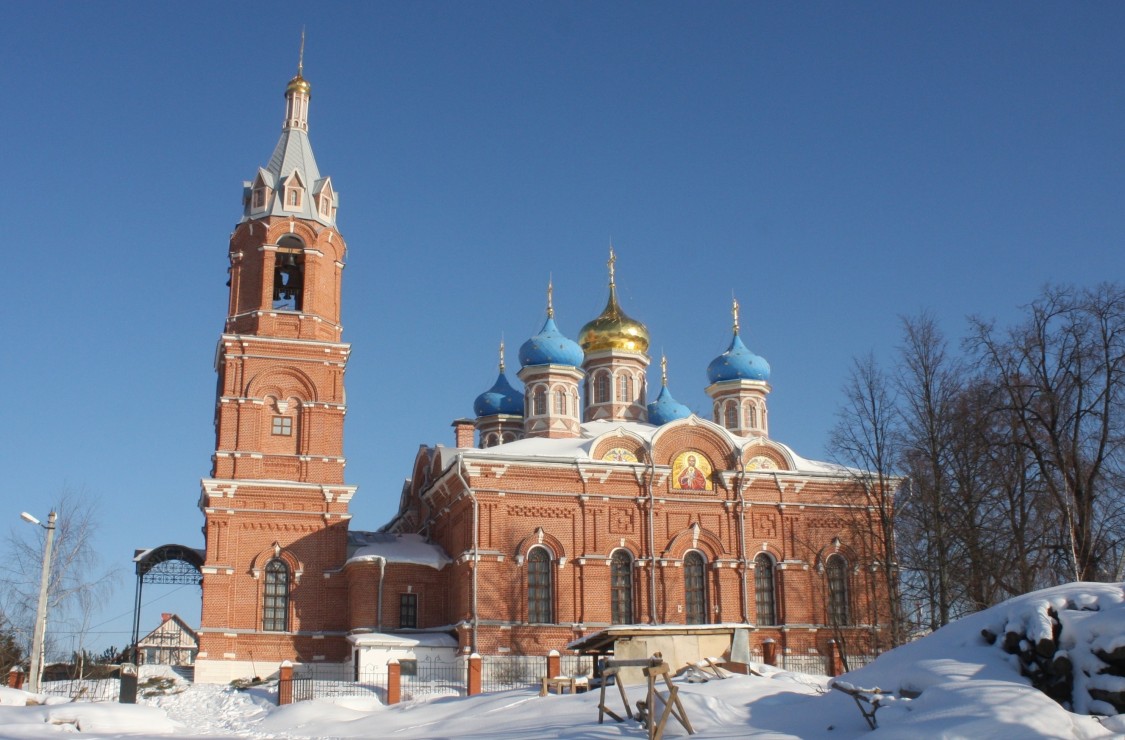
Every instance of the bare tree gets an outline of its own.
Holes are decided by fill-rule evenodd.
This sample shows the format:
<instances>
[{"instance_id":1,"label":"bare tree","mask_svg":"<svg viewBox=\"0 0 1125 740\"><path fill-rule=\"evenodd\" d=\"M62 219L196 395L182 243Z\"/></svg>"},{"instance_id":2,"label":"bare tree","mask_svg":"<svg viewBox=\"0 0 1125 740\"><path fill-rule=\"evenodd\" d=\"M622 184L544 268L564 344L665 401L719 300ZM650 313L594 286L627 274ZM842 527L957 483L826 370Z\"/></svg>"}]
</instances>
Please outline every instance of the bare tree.
<instances>
[{"instance_id":1,"label":"bare tree","mask_svg":"<svg viewBox=\"0 0 1125 740\"><path fill-rule=\"evenodd\" d=\"M973 319L970 343L983 371L992 377L1001 391L999 411L1009 413L1018 426L1020 441L1038 469L1039 478L1060 517L1063 536L1055 551L1077 580L1095 580L1109 576L1118 564L1112 561L1121 535L1121 495L1112 482L1121 465L1122 405L1125 400L1125 293L1120 286L1105 285L1092 289L1049 288L1028 307L1025 320L1007 332L999 332L991 322Z\"/></svg>"},{"instance_id":2,"label":"bare tree","mask_svg":"<svg viewBox=\"0 0 1125 740\"><path fill-rule=\"evenodd\" d=\"M82 650L91 616L110 594L114 585L114 572L101 566L93 541L97 530L96 501L70 492L63 494L52 509L59 513L48 588L49 616L47 654ZM20 635L26 637L25 651L30 654L30 642L38 598L43 551L43 530L20 525L12 528L7 541L7 556L0 568L1 609L8 615ZM75 638L67 648L62 647L57 635L65 632Z\"/></svg>"},{"instance_id":3,"label":"bare tree","mask_svg":"<svg viewBox=\"0 0 1125 740\"><path fill-rule=\"evenodd\" d=\"M902 613L894 523L896 493L902 481L893 472L897 453L894 446L895 398L893 383L880 368L872 355L856 360L844 389L845 404L838 414L838 421L832 432L829 445L835 460L853 471L853 483L866 502L867 510L850 523L852 532L873 560L872 565L880 575L880 579L865 579L873 589L868 599L875 611L873 623L885 623L888 627L891 646L902 644L906 631Z\"/></svg>"}]
</instances>

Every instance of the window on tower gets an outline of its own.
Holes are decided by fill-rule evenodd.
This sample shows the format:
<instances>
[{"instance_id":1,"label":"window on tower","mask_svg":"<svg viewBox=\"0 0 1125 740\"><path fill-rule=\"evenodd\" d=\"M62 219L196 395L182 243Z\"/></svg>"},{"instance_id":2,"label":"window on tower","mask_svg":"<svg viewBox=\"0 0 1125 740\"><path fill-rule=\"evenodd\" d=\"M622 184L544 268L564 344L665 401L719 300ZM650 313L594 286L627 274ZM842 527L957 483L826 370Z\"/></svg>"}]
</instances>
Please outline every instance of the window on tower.
<instances>
[{"instance_id":1,"label":"window on tower","mask_svg":"<svg viewBox=\"0 0 1125 740\"><path fill-rule=\"evenodd\" d=\"M259 187L254 189L253 194L253 208L259 209L265 206L265 187Z\"/></svg>"},{"instance_id":2,"label":"window on tower","mask_svg":"<svg viewBox=\"0 0 1125 740\"><path fill-rule=\"evenodd\" d=\"M595 377L594 386L594 391L595 403L607 403L610 399L610 378L608 373L602 372Z\"/></svg>"},{"instance_id":3,"label":"window on tower","mask_svg":"<svg viewBox=\"0 0 1125 740\"><path fill-rule=\"evenodd\" d=\"M293 418L284 416L275 416L272 420L271 434L279 436L291 436L293 429Z\"/></svg>"}]
</instances>

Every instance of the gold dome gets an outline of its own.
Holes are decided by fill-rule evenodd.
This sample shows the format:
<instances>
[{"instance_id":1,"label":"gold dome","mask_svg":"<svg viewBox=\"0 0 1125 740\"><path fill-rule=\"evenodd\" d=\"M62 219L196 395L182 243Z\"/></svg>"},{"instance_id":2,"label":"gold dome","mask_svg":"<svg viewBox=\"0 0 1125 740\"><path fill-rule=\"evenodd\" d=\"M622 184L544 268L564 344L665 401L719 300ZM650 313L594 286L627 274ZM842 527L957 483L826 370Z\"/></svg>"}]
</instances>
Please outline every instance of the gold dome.
<instances>
[{"instance_id":1,"label":"gold dome","mask_svg":"<svg viewBox=\"0 0 1125 740\"><path fill-rule=\"evenodd\" d=\"M297 91L301 92L306 96L310 94L311 86L298 72L298 75L291 79L288 84L286 91L286 95L292 92Z\"/></svg>"},{"instance_id":2,"label":"gold dome","mask_svg":"<svg viewBox=\"0 0 1125 740\"><path fill-rule=\"evenodd\" d=\"M588 353L606 350L615 350L638 353L645 353L650 346L650 338L646 327L640 322L626 315L621 309L617 301L615 286L611 281L609 299L603 313L585 325L579 334L578 342L584 352Z\"/></svg>"}]
</instances>

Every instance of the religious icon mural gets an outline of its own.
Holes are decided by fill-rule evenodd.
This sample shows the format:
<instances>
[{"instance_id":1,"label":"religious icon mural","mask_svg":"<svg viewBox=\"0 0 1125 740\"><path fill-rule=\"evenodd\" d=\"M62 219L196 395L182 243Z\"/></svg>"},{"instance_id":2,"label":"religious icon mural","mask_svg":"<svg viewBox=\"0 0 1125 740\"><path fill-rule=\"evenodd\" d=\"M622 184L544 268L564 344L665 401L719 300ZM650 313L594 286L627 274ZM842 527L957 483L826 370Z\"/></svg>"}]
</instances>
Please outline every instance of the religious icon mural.
<instances>
[{"instance_id":1,"label":"religious icon mural","mask_svg":"<svg viewBox=\"0 0 1125 740\"><path fill-rule=\"evenodd\" d=\"M607 461L635 463L639 461L636 455L630 450L623 448L612 448L603 455L602 460Z\"/></svg>"},{"instance_id":2,"label":"religious icon mural","mask_svg":"<svg viewBox=\"0 0 1125 740\"><path fill-rule=\"evenodd\" d=\"M690 450L682 453L675 458L672 468L673 484L674 488L685 490L712 490L713 486L711 478L712 467L708 459L700 453Z\"/></svg>"},{"instance_id":3,"label":"religious icon mural","mask_svg":"<svg viewBox=\"0 0 1125 740\"><path fill-rule=\"evenodd\" d=\"M746 470L778 470L778 464L771 458L764 455L759 455L751 458L746 465Z\"/></svg>"}]
</instances>

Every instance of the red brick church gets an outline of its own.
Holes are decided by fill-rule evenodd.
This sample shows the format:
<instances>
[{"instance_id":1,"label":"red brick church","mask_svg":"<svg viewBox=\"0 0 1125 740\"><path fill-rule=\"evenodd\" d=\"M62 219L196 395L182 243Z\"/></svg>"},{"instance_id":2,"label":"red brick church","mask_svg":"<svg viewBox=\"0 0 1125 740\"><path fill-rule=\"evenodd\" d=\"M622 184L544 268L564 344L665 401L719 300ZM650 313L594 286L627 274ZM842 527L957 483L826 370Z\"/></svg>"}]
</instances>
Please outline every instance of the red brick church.
<instances>
[{"instance_id":1,"label":"red brick church","mask_svg":"<svg viewBox=\"0 0 1125 740\"><path fill-rule=\"evenodd\" d=\"M509 381L501 351L498 380L473 403L474 418L455 421L455 447L423 447L415 459L395 517L375 533L352 528L348 506L357 488L343 480L344 374L351 346L341 340L340 303L346 244L337 227L338 192L317 167L308 136L309 84L299 72L288 84L283 132L270 160L244 187L242 216L229 241L230 306L217 353L216 445L211 476L202 481L205 551L196 680L220 682L273 671L281 661L350 665L373 637L441 634L456 653L541 654L613 625L736 625L750 631L752 647L772 638L787 652L825 651L834 634L865 645L880 628L882 597L876 563L859 534L872 520L853 471L804 459L769 436L770 366L742 342L735 303L730 347L707 366L713 418L699 418L672 398L663 361L660 390L650 402L647 379L650 339L646 326L625 314L616 297L615 257L610 252L607 307L571 340L556 326L549 288L544 327L518 349L520 390Z\"/></svg>"}]
</instances>

